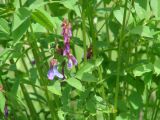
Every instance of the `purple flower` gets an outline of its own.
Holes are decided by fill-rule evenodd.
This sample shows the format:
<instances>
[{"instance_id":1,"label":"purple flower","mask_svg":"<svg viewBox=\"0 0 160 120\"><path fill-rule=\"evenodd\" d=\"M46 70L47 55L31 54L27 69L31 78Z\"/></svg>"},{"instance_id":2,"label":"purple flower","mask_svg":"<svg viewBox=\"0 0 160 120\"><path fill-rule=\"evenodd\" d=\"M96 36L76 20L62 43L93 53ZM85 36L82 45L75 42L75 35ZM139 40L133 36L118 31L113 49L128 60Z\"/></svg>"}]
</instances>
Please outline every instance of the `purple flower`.
<instances>
[{"instance_id":1,"label":"purple flower","mask_svg":"<svg viewBox=\"0 0 160 120\"><path fill-rule=\"evenodd\" d=\"M62 34L64 38L64 43L69 43L70 41L70 39L72 36L71 24L69 22L68 23L66 19L64 19L62 25Z\"/></svg>"},{"instance_id":2,"label":"purple flower","mask_svg":"<svg viewBox=\"0 0 160 120\"><path fill-rule=\"evenodd\" d=\"M68 43L66 43L65 46L63 53L64 57L65 56L70 53L70 44Z\"/></svg>"},{"instance_id":3,"label":"purple flower","mask_svg":"<svg viewBox=\"0 0 160 120\"><path fill-rule=\"evenodd\" d=\"M64 47L65 45L63 52L63 56L67 56L68 58L68 67L69 69L73 67L73 65L77 65L77 61L75 57L70 53L70 40L72 36L71 24L65 19L64 18L62 25L62 33L64 40Z\"/></svg>"},{"instance_id":4,"label":"purple flower","mask_svg":"<svg viewBox=\"0 0 160 120\"><path fill-rule=\"evenodd\" d=\"M58 72L57 67L57 65L58 63L56 59L52 59L50 62L50 68L47 75L48 77L48 79L53 80L56 75L58 78L63 78L63 75L62 74Z\"/></svg>"},{"instance_id":5,"label":"purple flower","mask_svg":"<svg viewBox=\"0 0 160 120\"><path fill-rule=\"evenodd\" d=\"M68 68L70 69L74 66L72 65L77 65L78 63L75 57L71 54L70 54L68 58Z\"/></svg>"},{"instance_id":6,"label":"purple flower","mask_svg":"<svg viewBox=\"0 0 160 120\"><path fill-rule=\"evenodd\" d=\"M53 80L56 75L58 78L63 78L63 75L62 74L58 72L57 68L57 64L56 66L50 68L47 75L48 77L48 79Z\"/></svg>"}]
</instances>

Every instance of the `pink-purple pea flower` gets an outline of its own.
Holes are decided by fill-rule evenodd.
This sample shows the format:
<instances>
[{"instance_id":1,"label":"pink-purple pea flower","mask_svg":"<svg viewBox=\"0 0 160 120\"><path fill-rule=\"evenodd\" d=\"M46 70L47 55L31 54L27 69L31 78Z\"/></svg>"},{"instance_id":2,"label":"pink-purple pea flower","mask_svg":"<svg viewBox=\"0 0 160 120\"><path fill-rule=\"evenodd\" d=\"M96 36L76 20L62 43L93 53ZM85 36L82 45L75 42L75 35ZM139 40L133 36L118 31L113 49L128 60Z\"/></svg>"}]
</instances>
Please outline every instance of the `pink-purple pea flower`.
<instances>
[{"instance_id":1,"label":"pink-purple pea flower","mask_svg":"<svg viewBox=\"0 0 160 120\"><path fill-rule=\"evenodd\" d=\"M63 78L63 75L62 74L58 72L57 65L58 63L56 59L52 59L50 62L50 68L47 75L48 77L48 79L53 80L56 75L58 78Z\"/></svg>"},{"instance_id":2,"label":"pink-purple pea flower","mask_svg":"<svg viewBox=\"0 0 160 120\"><path fill-rule=\"evenodd\" d=\"M69 22L68 23L66 19L64 19L62 25L61 24L62 28L62 34L64 39L64 43L69 43L70 41L70 39L72 36L71 24Z\"/></svg>"},{"instance_id":3,"label":"pink-purple pea flower","mask_svg":"<svg viewBox=\"0 0 160 120\"><path fill-rule=\"evenodd\" d=\"M70 54L70 45L71 44L67 43L66 42L65 47L63 51L63 55L66 56L69 52Z\"/></svg>"},{"instance_id":4,"label":"pink-purple pea flower","mask_svg":"<svg viewBox=\"0 0 160 120\"><path fill-rule=\"evenodd\" d=\"M75 57L71 54L70 49L70 40L72 36L71 24L65 19L64 18L62 25L62 34L64 39L64 43L63 56L67 56L68 60L68 68L70 69L74 66L72 65L77 65L77 61Z\"/></svg>"},{"instance_id":5,"label":"pink-purple pea flower","mask_svg":"<svg viewBox=\"0 0 160 120\"><path fill-rule=\"evenodd\" d=\"M73 65L77 65L78 62L77 61L75 57L71 54L69 54L68 57L68 68L71 69Z\"/></svg>"}]
</instances>

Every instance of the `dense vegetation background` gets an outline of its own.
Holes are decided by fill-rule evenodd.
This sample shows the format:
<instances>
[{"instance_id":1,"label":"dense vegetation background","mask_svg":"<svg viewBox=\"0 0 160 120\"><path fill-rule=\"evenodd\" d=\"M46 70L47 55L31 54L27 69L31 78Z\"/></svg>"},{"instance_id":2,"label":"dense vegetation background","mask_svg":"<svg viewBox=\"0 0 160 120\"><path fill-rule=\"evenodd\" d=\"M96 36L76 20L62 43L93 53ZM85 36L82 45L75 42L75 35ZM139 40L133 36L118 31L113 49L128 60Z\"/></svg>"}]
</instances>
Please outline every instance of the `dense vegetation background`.
<instances>
[{"instance_id":1,"label":"dense vegetation background","mask_svg":"<svg viewBox=\"0 0 160 120\"><path fill-rule=\"evenodd\" d=\"M116 120L160 120L160 38L160 0L0 0L0 120Z\"/></svg>"}]
</instances>

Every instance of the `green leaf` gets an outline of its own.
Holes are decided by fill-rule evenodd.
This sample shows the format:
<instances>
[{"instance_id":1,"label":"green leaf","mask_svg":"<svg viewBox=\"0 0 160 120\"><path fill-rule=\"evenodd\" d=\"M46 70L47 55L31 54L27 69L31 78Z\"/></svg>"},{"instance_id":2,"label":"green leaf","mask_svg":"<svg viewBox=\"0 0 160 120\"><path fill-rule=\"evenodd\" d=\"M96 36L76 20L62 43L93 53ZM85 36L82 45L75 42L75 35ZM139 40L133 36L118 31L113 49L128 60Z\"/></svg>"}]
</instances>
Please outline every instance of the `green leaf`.
<instances>
[{"instance_id":1,"label":"green leaf","mask_svg":"<svg viewBox=\"0 0 160 120\"><path fill-rule=\"evenodd\" d=\"M12 31L14 31L18 28L23 24L24 24L25 21L29 18L30 18L31 12L30 10L24 7L22 7L18 9L14 14L13 26Z\"/></svg>"},{"instance_id":2,"label":"green leaf","mask_svg":"<svg viewBox=\"0 0 160 120\"><path fill-rule=\"evenodd\" d=\"M22 23L24 24L22 24L14 31L13 32L13 36L14 40L18 41L19 40L21 39L24 34L25 34L28 29L30 24L30 20L28 19L27 19Z\"/></svg>"},{"instance_id":3,"label":"green leaf","mask_svg":"<svg viewBox=\"0 0 160 120\"><path fill-rule=\"evenodd\" d=\"M18 91L19 85L20 83L18 79L15 79L16 82L14 84L11 90L11 95L12 93L15 97L16 96Z\"/></svg>"},{"instance_id":4,"label":"green leaf","mask_svg":"<svg viewBox=\"0 0 160 120\"><path fill-rule=\"evenodd\" d=\"M145 37L153 38L153 36L152 32L151 32L149 27L147 26L138 26L134 28L130 31L131 34L135 34Z\"/></svg>"},{"instance_id":5,"label":"green leaf","mask_svg":"<svg viewBox=\"0 0 160 120\"><path fill-rule=\"evenodd\" d=\"M95 113L96 111L96 100L94 96L92 96L87 100L86 105L86 109L92 113Z\"/></svg>"},{"instance_id":6,"label":"green leaf","mask_svg":"<svg viewBox=\"0 0 160 120\"><path fill-rule=\"evenodd\" d=\"M91 82L96 82L97 80L97 78L93 75L91 73L85 72L86 73L81 74L83 75L75 76L82 81Z\"/></svg>"},{"instance_id":7,"label":"green leaf","mask_svg":"<svg viewBox=\"0 0 160 120\"><path fill-rule=\"evenodd\" d=\"M66 82L73 87L74 87L79 90L82 91L84 91L84 89L80 81L74 78L69 78L71 79L67 79Z\"/></svg>"},{"instance_id":8,"label":"green leaf","mask_svg":"<svg viewBox=\"0 0 160 120\"><path fill-rule=\"evenodd\" d=\"M5 98L2 92L0 90L0 109L3 114L4 112L5 102Z\"/></svg>"},{"instance_id":9,"label":"green leaf","mask_svg":"<svg viewBox=\"0 0 160 120\"><path fill-rule=\"evenodd\" d=\"M74 10L75 4L76 4L76 0L64 0L60 2L62 3L60 4L63 4L66 8Z\"/></svg>"},{"instance_id":10,"label":"green leaf","mask_svg":"<svg viewBox=\"0 0 160 120\"><path fill-rule=\"evenodd\" d=\"M132 92L128 99L129 99L130 104L132 105L133 109L136 109L137 111L137 109L142 107L143 104L141 95L136 92Z\"/></svg>"},{"instance_id":11,"label":"green leaf","mask_svg":"<svg viewBox=\"0 0 160 120\"><path fill-rule=\"evenodd\" d=\"M16 39L16 41L20 40L25 33L27 31L30 24L30 18L31 12L26 8L22 8L18 9L14 15L14 17L13 30L12 28L13 33L12 35L15 41Z\"/></svg>"},{"instance_id":12,"label":"green leaf","mask_svg":"<svg viewBox=\"0 0 160 120\"><path fill-rule=\"evenodd\" d=\"M28 7L33 10L46 5L48 4L55 3L59 3L61 1L50 1L38 0L34 0L36 1L32 1L34 2Z\"/></svg>"},{"instance_id":13,"label":"green leaf","mask_svg":"<svg viewBox=\"0 0 160 120\"><path fill-rule=\"evenodd\" d=\"M85 63L78 71L76 75L77 78L81 79L83 77L83 73L90 72L95 68L97 67L102 63L103 59L102 57L99 58L94 61L95 60L91 60Z\"/></svg>"},{"instance_id":14,"label":"green leaf","mask_svg":"<svg viewBox=\"0 0 160 120\"><path fill-rule=\"evenodd\" d=\"M52 86L49 86L47 87L49 91L53 93L54 94L61 96L62 95L61 92L61 88L60 81L56 81Z\"/></svg>"},{"instance_id":15,"label":"green leaf","mask_svg":"<svg viewBox=\"0 0 160 120\"><path fill-rule=\"evenodd\" d=\"M135 7L136 13L139 18L140 19L144 19L146 17L146 13L145 9L144 9L137 3L135 3Z\"/></svg>"},{"instance_id":16,"label":"green leaf","mask_svg":"<svg viewBox=\"0 0 160 120\"><path fill-rule=\"evenodd\" d=\"M125 113L120 113L116 118L116 120L128 120L128 115L125 111Z\"/></svg>"},{"instance_id":17,"label":"green leaf","mask_svg":"<svg viewBox=\"0 0 160 120\"><path fill-rule=\"evenodd\" d=\"M51 31L53 31L53 25L51 21L49 16L45 11L39 10L36 9L32 14L32 18L38 23L43 26L47 29Z\"/></svg>"},{"instance_id":18,"label":"green leaf","mask_svg":"<svg viewBox=\"0 0 160 120\"><path fill-rule=\"evenodd\" d=\"M150 1L151 7L153 12L156 17L160 17L160 0L152 0Z\"/></svg>"},{"instance_id":19,"label":"green leaf","mask_svg":"<svg viewBox=\"0 0 160 120\"><path fill-rule=\"evenodd\" d=\"M150 89L152 80L152 77L153 73L151 72L147 73L145 73L143 78L141 79L144 79L145 86L146 84L148 87L148 89Z\"/></svg>"},{"instance_id":20,"label":"green leaf","mask_svg":"<svg viewBox=\"0 0 160 120\"><path fill-rule=\"evenodd\" d=\"M122 25L123 23L123 19L124 9L122 8L119 9L121 10L116 10L114 11L114 15L118 22ZM133 16L131 14L128 21L128 22L130 25L133 21Z\"/></svg>"},{"instance_id":21,"label":"green leaf","mask_svg":"<svg viewBox=\"0 0 160 120\"><path fill-rule=\"evenodd\" d=\"M7 34L8 36L10 32L9 29L8 23L5 19L1 18L0 19L0 31L1 31Z\"/></svg>"},{"instance_id":22,"label":"green leaf","mask_svg":"<svg viewBox=\"0 0 160 120\"><path fill-rule=\"evenodd\" d=\"M134 77L135 76L141 76L145 73L150 72L153 70L153 66L150 62L150 64L144 64L137 67L133 70Z\"/></svg>"},{"instance_id":23,"label":"green leaf","mask_svg":"<svg viewBox=\"0 0 160 120\"><path fill-rule=\"evenodd\" d=\"M156 59L154 63L154 71L158 76L160 73L160 59Z\"/></svg>"}]
</instances>

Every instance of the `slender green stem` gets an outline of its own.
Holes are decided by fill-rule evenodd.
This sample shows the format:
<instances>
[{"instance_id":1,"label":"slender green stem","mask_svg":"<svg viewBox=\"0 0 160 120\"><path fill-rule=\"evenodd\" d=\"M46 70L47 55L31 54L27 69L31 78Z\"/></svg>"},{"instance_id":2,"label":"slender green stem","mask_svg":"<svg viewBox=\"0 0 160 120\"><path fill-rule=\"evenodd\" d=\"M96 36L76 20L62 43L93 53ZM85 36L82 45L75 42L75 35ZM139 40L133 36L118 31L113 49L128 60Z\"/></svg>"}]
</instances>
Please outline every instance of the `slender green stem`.
<instances>
[{"instance_id":1,"label":"slender green stem","mask_svg":"<svg viewBox=\"0 0 160 120\"><path fill-rule=\"evenodd\" d=\"M110 40L109 27L109 17L107 16L109 16L106 12L105 17L105 23L107 24L105 24L107 36L106 35L106 40L107 46L111 47L110 46ZM106 3L104 2L103 1L104 9L106 7ZM109 53L109 57L111 57L111 51L109 51L108 55Z\"/></svg>"},{"instance_id":2,"label":"slender green stem","mask_svg":"<svg viewBox=\"0 0 160 120\"><path fill-rule=\"evenodd\" d=\"M38 119L37 114L36 116L36 111L32 102L30 99L30 97L25 86L22 84L20 84L21 89L24 96L26 102L28 106L30 114L33 120L34 119ZM11 60L10 61L11 64L15 64L13 59ZM25 62L23 60L22 58L22 62Z\"/></svg>"},{"instance_id":3,"label":"slender green stem","mask_svg":"<svg viewBox=\"0 0 160 120\"><path fill-rule=\"evenodd\" d=\"M50 99L52 98L48 92L47 87L48 82L47 81L44 77L44 73L42 68L41 70L41 66L40 64L42 60L38 54L39 49L38 48L36 41L36 38L35 38L33 30L31 25L30 24L31 35L32 33L32 38L31 40L29 36L28 38L30 39L28 39L29 43L31 46L33 54L34 55L37 68L40 78L39 81L41 85L45 87L45 90L44 90L48 103L51 114L51 116L53 120L58 119L57 113L56 112L54 104L53 106L53 101Z\"/></svg>"},{"instance_id":4,"label":"slender green stem","mask_svg":"<svg viewBox=\"0 0 160 120\"><path fill-rule=\"evenodd\" d=\"M25 99L27 103L28 107L30 111L30 113L34 120L35 119L36 120L36 119L40 119L39 118L36 113L36 111L32 102L26 88L24 85L25 84L20 84L21 89L23 93Z\"/></svg>"},{"instance_id":5,"label":"slender green stem","mask_svg":"<svg viewBox=\"0 0 160 120\"><path fill-rule=\"evenodd\" d=\"M92 47L93 51L93 57L95 60L97 55L96 44L96 34L97 36L96 28L94 22L94 8L91 8L93 7L89 5L90 9L90 13L92 14L88 15L88 17L90 28L92 40L92 45L93 49Z\"/></svg>"},{"instance_id":6,"label":"slender green stem","mask_svg":"<svg viewBox=\"0 0 160 120\"><path fill-rule=\"evenodd\" d=\"M117 71L116 85L115 94L114 107L116 111L117 109L118 101L119 87L120 74L121 68L121 60L122 46L123 39L125 28L125 22L126 18L127 6L128 0L125 0L125 6L123 18L123 23L121 32L119 41L118 56ZM114 115L114 119L116 119L116 112Z\"/></svg>"},{"instance_id":7,"label":"slender green stem","mask_svg":"<svg viewBox=\"0 0 160 120\"><path fill-rule=\"evenodd\" d=\"M154 105L153 112L152 113L151 120L155 119L154 118L154 116L156 109L158 99L156 99Z\"/></svg>"},{"instance_id":8,"label":"slender green stem","mask_svg":"<svg viewBox=\"0 0 160 120\"><path fill-rule=\"evenodd\" d=\"M157 116L159 109L160 104L160 100L158 100L158 104L155 111L154 119L152 120L157 120Z\"/></svg>"},{"instance_id":9,"label":"slender green stem","mask_svg":"<svg viewBox=\"0 0 160 120\"><path fill-rule=\"evenodd\" d=\"M146 86L145 90L145 94L146 98L145 101L145 105L144 118L147 120L147 114L149 101L148 99L149 95L148 91L149 93L149 91L146 85L145 88Z\"/></svg>"},{"instance_id":10,"label":"slender green stem","mask_svg":"<svg viewBox=\"0 0 160 120\"><path fill-rule=\"evenodd\" d=\"M81 14L82 18L82 27L83 31L82 29L83 38L83 42L84 56L84 60L86 63L87 59L87 54L86 41L86 32L85 19L85 11L86 10L82 9L82 16Z\"/></svg>"}]
</instances>

